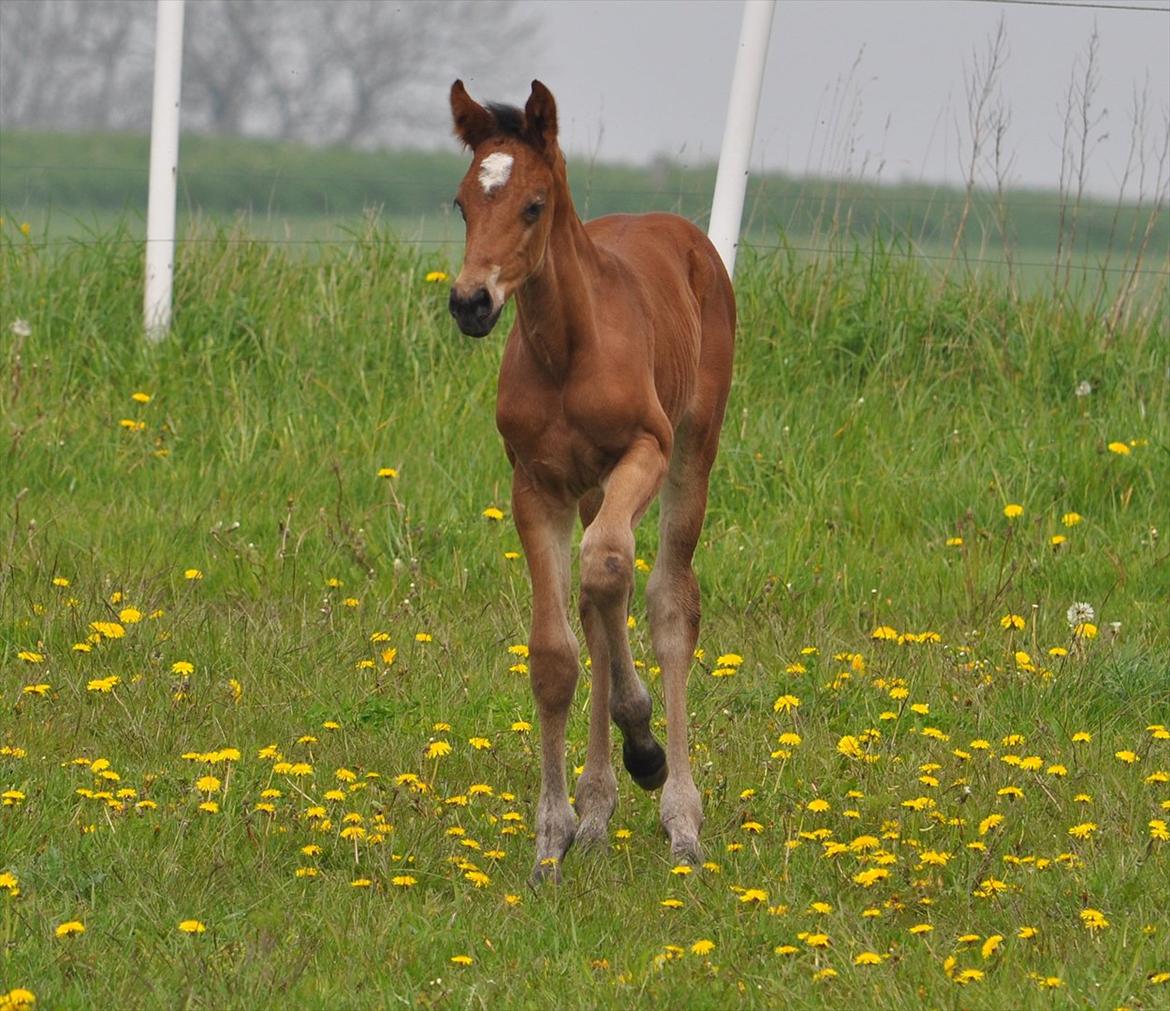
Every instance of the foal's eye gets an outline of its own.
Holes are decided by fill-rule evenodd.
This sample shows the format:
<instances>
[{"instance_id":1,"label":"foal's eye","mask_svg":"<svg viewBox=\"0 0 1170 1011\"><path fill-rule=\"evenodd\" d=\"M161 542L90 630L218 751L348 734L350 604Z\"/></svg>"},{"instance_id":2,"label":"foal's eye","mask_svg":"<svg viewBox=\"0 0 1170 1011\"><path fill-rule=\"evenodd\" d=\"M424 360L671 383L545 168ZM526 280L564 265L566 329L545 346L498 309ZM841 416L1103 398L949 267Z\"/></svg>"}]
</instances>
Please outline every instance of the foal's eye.
<instances>
[{"instance_id":1,"label":"foal's eye","mask_svg":"<svg viewBox=\"0 0 1170 1011\"><path fill-rule=\"evenodd\" d=\"M526 206L523 212L523 217L526 222L533 223L538 219L544 208L544 204L538 200Z\"/></svg>"}]
</instances>

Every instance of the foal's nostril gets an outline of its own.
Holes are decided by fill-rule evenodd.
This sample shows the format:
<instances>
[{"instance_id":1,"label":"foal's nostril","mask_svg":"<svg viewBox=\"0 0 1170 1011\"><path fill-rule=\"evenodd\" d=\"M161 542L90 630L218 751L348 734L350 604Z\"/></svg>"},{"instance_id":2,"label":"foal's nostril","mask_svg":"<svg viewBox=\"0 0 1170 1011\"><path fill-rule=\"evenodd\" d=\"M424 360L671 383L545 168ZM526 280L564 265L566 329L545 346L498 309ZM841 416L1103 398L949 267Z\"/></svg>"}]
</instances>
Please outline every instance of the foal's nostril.
<instances>
[{"instance_id":1,"label":"foal's nostril","mask_svg":"<svg viewBox=\"0 0 1170 1011\"><path fill-rule=\"evenodd\" d=\"M454 315L471 317L481 320L485 320L490 317L493 311L493 302L490 294L487 289L481 287L467 297L461 296L453 287L449 297L449 311Z\"/></svg>"},{"instance_id":2,"label":"foal's nostril","mask_svg":"<svg viewBox=\"0 0 1170 1011\"><path fill-rule=\"evenodd\" d=\"M490 295L486 288L479 288L472 296L468 303L468 307L474 314L478 318L485 321L491 314L493 307L492 300Z\"/></svg>"}]
</instances>

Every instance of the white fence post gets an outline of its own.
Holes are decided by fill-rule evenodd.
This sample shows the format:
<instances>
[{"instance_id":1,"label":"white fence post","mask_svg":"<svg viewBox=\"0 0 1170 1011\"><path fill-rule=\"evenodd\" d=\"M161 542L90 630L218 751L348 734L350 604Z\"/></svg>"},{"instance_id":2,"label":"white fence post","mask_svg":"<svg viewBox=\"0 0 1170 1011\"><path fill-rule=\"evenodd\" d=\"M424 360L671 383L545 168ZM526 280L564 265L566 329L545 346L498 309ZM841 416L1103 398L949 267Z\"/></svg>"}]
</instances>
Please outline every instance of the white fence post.
<instances>
[{"instance_id":1,"label":"white fence post","mask_svg":"<svg viewBox=\"0 0 1170 1011\"><path fill-rule=\"evenodd\" d=\"M753 141L775 4L774 0L745 0L741 30L712 205L708 234L723 260L729 274L733 276Z\"/></svg>"},{"instance_id":2,"label":"white fence post","mask_svg":"<svg viewBox=\"0 0 1170 1011\"><path fill-rule=\"evenodd\" d=\"M145 333L148 341L157 342L166 336L170 328L173 278L181 82L184 0L157 0L157 13L146 242L146 272L144 306Z\"/></svg>"}]
</instances>

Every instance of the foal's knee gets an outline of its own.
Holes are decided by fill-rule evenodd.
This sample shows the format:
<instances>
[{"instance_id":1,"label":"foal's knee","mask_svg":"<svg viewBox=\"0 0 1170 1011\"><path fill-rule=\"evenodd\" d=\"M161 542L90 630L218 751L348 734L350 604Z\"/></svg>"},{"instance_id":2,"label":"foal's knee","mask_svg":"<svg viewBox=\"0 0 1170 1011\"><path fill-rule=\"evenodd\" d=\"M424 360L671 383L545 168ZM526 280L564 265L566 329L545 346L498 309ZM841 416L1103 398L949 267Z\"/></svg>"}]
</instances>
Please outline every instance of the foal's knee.
<instances>
[{"instance_id":1,"label":"foal's knee","mask_svg":"<svg viewBox=\"0 0 1170 1011\"><path fill-rule=\"evenodd\" d=\"M576 641L566 629L566 637L546 640L534 638L529 644L529 656L530 680L534 698L541 712L563 711L570 705L576 686L578 671L578 650Z\"/></svg>"},{"instance_id":2,"label":"foal's knee","mask_svg":"<svg viewBox=\"0 0 1170 1011\"><path fill-rule=\"evenodd\" d=\"M591 527L583 538L581 548L581 586L582 600L593 606L603 607L619 602L624 606L628 600L633 581L634 543L632 532L601 532L594 534Z\"/></svg>"}]
</instances>

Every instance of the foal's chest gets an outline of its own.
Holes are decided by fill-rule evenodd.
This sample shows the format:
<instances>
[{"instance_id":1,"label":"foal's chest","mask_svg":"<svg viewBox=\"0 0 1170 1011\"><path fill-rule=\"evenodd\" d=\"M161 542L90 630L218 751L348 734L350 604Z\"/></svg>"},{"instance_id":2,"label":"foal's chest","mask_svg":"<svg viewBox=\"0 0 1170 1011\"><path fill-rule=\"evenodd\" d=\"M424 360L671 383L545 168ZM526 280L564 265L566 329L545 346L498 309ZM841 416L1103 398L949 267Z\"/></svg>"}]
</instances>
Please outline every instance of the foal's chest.
<instances>
[{"instance_id":1,"label":"foal's chest","mask_svg":"<svg viewBox=\"0 0 1170 1011\"><path fill-rule=\"evenodd\" d=\"M588 413L583 418L566 409L565 399L560 390L545 388L523 389L507 384L502 379L497 402L497 426L503 438L514 467L521 468L538 487L556 496L577 498L598 485L621 455L620 448L611 444L609 433L590 427Z\"/></svg>"}]
</instances>

